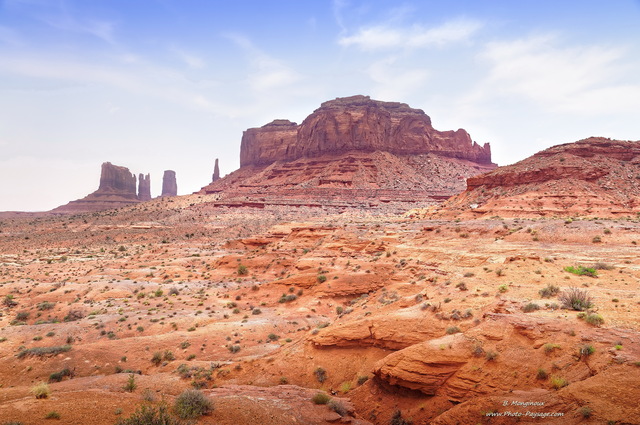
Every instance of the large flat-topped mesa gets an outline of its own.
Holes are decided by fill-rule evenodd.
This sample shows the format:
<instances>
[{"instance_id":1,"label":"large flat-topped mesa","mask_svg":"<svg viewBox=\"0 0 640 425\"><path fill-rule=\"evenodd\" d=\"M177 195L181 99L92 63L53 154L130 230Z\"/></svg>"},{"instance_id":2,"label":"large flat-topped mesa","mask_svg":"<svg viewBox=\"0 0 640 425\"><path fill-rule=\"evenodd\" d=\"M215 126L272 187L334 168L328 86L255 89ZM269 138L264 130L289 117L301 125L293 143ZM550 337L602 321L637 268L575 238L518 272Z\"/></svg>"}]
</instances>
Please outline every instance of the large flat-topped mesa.
<instances>
[{"instance_id":1,"label":"large flat-topped mesa","mask_svg":"<svg viewBox=\"0 0 640 425\"><path fill-rule=\"evenodd\" d=\"M311 158L322 155L337 155L353 151L368 152L382 151L400 155L411 155L431 153L448 157L467 160L481 164L491 164L491 154L489 144L481 146L471 140L469 134L464 130L438 132L432 127L430 117L421 110L412 108L402 103L377 101L365 96L353 96L325 102L299 125L287 120L276 120L262 127L249 129L244 132L241 144L241 167L251 165L268 165L278 161L291 161L302 158Z\"/></svg>"},{"instance_id":2,"label":"large flat-topped mesa","mask_svg":"<svg viewBox=\"0 0 640 425\"><path fill-rule=\"evenodd\" d=\"M274 205L352 208L394 208L398 210L414 205L431 205L463 191L467 178L495 168L492 163L489 145L481 146L473 142L466 130L440 132L432 127L430 118L422 111L402 103L371 100L368 96L353 96L325 102L299 125L288 120L276 120L262 127L244 131L241 143L240 169L202 188L201 194L216 194L220 206L256 206Z\"/></svg>"}]
</instances>

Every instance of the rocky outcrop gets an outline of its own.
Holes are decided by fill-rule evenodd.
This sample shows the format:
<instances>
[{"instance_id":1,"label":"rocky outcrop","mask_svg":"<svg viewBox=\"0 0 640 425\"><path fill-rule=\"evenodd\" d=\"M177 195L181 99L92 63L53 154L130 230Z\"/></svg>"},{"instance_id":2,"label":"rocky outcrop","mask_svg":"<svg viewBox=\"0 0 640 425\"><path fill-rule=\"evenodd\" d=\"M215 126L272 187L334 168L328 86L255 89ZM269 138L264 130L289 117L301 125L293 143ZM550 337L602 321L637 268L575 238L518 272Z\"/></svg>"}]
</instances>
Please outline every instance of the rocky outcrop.
<instances>
[{"instance_id":1,"label":"rocky outcrop","mask_svg":"<svg viewBox=\"0 0 640 425\"><path fill-rule=\"evenodd\" d=\"M215 161L214 170L212 178L212 182L215 182L220 179L220 173L219 169L218 158L216 158Z\"/></svg>"},{"instance_id":2,"label":"rocky outcrop","mask_svg":"<svg viewBox=\"0 0 640 425\"><path fill-rule=\"evenodd\" d=\"M489 145L481 146L473 142L465 130L439 132L432 127L430 118L422 111L400 103L375 101L366 96L355 96L326 102L299 125L287 120L276 120L260 128L249 129L244 132L241 144L241 168L203 188L201 194L218 194L218 205L261 207L269 205L353 208L395 208L399 211L419 205L432 205L464 190L466 179L493 169Z\"/></svg>"},{"instance_id":3,"label":"rocky outcrop","mask_svg":"<svg viewBox=\"0 0 640 425\"><path fill-rule=\"evenodd\" d=\"M614 140L598 137L593 137L573 143L553 146L513 165L498 168L488 173L472 177L467 180L467 190L443 205L442 212L469 213L473 215L530 216L558 215L563 216L583 215L602 216L635 215L640 205L640 142Z\"/></svg>"},{"instance_id":4,"label":"rocky outcrop","mask_svg":"<svg viewBox=\"0 0 640 425\"><path fill-rule=\"evenodd\" d=\"M51 212L58 213L68 213L91 212L115 208L139 202L138 196L136 193L136 176L130 172L128 168L114 165L109 162L102 163L100 181L98 190L88 195L84 198L74 201L62 206L56 208Z\"/></svg>"},{"instance_id":5,"label":"rocky outcrop","mask_svg":"<svg viewBox=\"0 0 640 425\"><path fill-rule=\"evenodd\" d=\"M241 144L241 167L249 165L268 165L278 161L291 161L302 158L311 158L323 155L337 155L353 151L366 152L382 151L400 155L412 155L432 153L447 157L472 161L481 164L491 164L491 156L489 144L481 146L472 141L468 133L461 129L454 131L437 131L432 127L430 118L422 110L410 108L407 104L372 100L367 96L354 96L326 102L299 125L287 120L277 120L260 128L250 129L244 132Z\"/></svg>"},{"instance_id":6,"label":"rocky outcrop","mask_svg":"<svg viewBox=\"0 0 640 425\"><path fill-rule=\"evenodd\" d=\"M176 175L175 171L171 170L165 170L163 176L162 197L170 197L177 196L177 188Z\"/></svg>"},{"instance_id":7,"label":"rocky outcrop","mask_svg":"<svg viewBox=\"0 0 640 425\"><path fill-rule=\"evenodd\" d=\"M139 175L138 198L141 201L147 201L151 200L150 183L150 174L144 175L141 172Z\"/></svg>"}]
</instances>

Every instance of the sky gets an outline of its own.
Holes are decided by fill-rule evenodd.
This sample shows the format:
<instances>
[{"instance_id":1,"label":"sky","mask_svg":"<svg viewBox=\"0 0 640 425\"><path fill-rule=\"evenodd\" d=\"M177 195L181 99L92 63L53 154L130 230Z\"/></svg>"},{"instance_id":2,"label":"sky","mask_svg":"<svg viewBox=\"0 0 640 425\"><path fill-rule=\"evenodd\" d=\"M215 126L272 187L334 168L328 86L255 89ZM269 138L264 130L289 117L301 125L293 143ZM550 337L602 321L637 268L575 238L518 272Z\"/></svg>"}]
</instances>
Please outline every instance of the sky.
<instances>
[{"instance_id":1,"label":"sky","mask_svg":"<svg viewBox=\"0 0 640 425\"><path fill-rule=\"evenodd\" d=\"M327 100L360 94L382 101L397 101L424 110L437 130L466 129L477 143L490 143L495 164L512 164L548 147L593 136L640 140L640 0L591 1L499 0L437 1L337 0L0 0L0 211L45 211L89 194L98 188L101 163L108 161L137 173L150 173L152 196L160 195L163 170L176 170L179 195L195 192L210 182L215 159L219 157L221 176L238 169L242 131L280 118L300 122Z\"/></svg>"}]
</instances>

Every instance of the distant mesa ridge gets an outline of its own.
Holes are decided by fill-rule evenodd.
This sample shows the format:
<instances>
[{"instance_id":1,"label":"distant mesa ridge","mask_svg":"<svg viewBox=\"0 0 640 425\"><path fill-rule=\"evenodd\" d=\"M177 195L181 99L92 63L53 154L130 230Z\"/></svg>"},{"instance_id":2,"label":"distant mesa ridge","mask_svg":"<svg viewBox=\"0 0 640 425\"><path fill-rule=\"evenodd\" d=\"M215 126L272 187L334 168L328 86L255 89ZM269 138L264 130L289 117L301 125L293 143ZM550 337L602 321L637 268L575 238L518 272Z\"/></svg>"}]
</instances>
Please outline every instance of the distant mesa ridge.
<instances>
[{"instance_id":1,"label":"distant mesa ridge","mask_svg":"<svg viewBox=\"0 0 640 425\"><path fill-rule=\"evenodd\" d=\"M240 163L241 167L252 165L268 165L278 161L290 161L302 158L311 158L325 154L337 155L352 151L369 152L381 151L399 155L411 155L433 153L442 156L472 161L481 164L491 164L491 153L489 144L479 145L473 142L467 132L462 129L454 131L438 131L433 128L430 117L421 110L412 108L403 103L372 100L369 96L358 95L325 102L299 125L291 121L279 119L258 128L252 128L245 131L242 137Z\"/></svg>"}]
</instances>

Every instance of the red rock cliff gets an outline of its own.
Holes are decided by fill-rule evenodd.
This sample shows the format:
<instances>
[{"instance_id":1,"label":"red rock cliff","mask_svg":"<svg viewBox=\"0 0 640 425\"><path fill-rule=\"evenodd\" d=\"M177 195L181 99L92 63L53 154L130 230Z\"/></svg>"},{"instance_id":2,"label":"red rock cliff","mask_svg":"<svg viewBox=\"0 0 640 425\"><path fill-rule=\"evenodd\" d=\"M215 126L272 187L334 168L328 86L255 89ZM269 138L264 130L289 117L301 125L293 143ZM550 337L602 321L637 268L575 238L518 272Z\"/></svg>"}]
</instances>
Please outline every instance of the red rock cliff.
<instances>
[{"instance_id":1,"label":"red rock cliff","mask_svg":"<svg viewBox=\"0 0 640 425\"><path fill-rule=\"evenodd\" d=\"M410 155L432 153L448 157L472 161L481 164L491 164L490 148L488 144L481 146L472 141L468 133L461 129L454 131L437 131L432 127L430 118L422 110L414 109L403 103L375 101L366 96L354 96L325 102L299 125L287 120L277 120L260 128L253 128L244 132L241 144L241 167L249 165L266 165L279 161L291 161L302 158L311 158L322 155L337 155L352 151L372 152L377 151L389 152L398 155Z\"/></svg>"}]
</instances>

